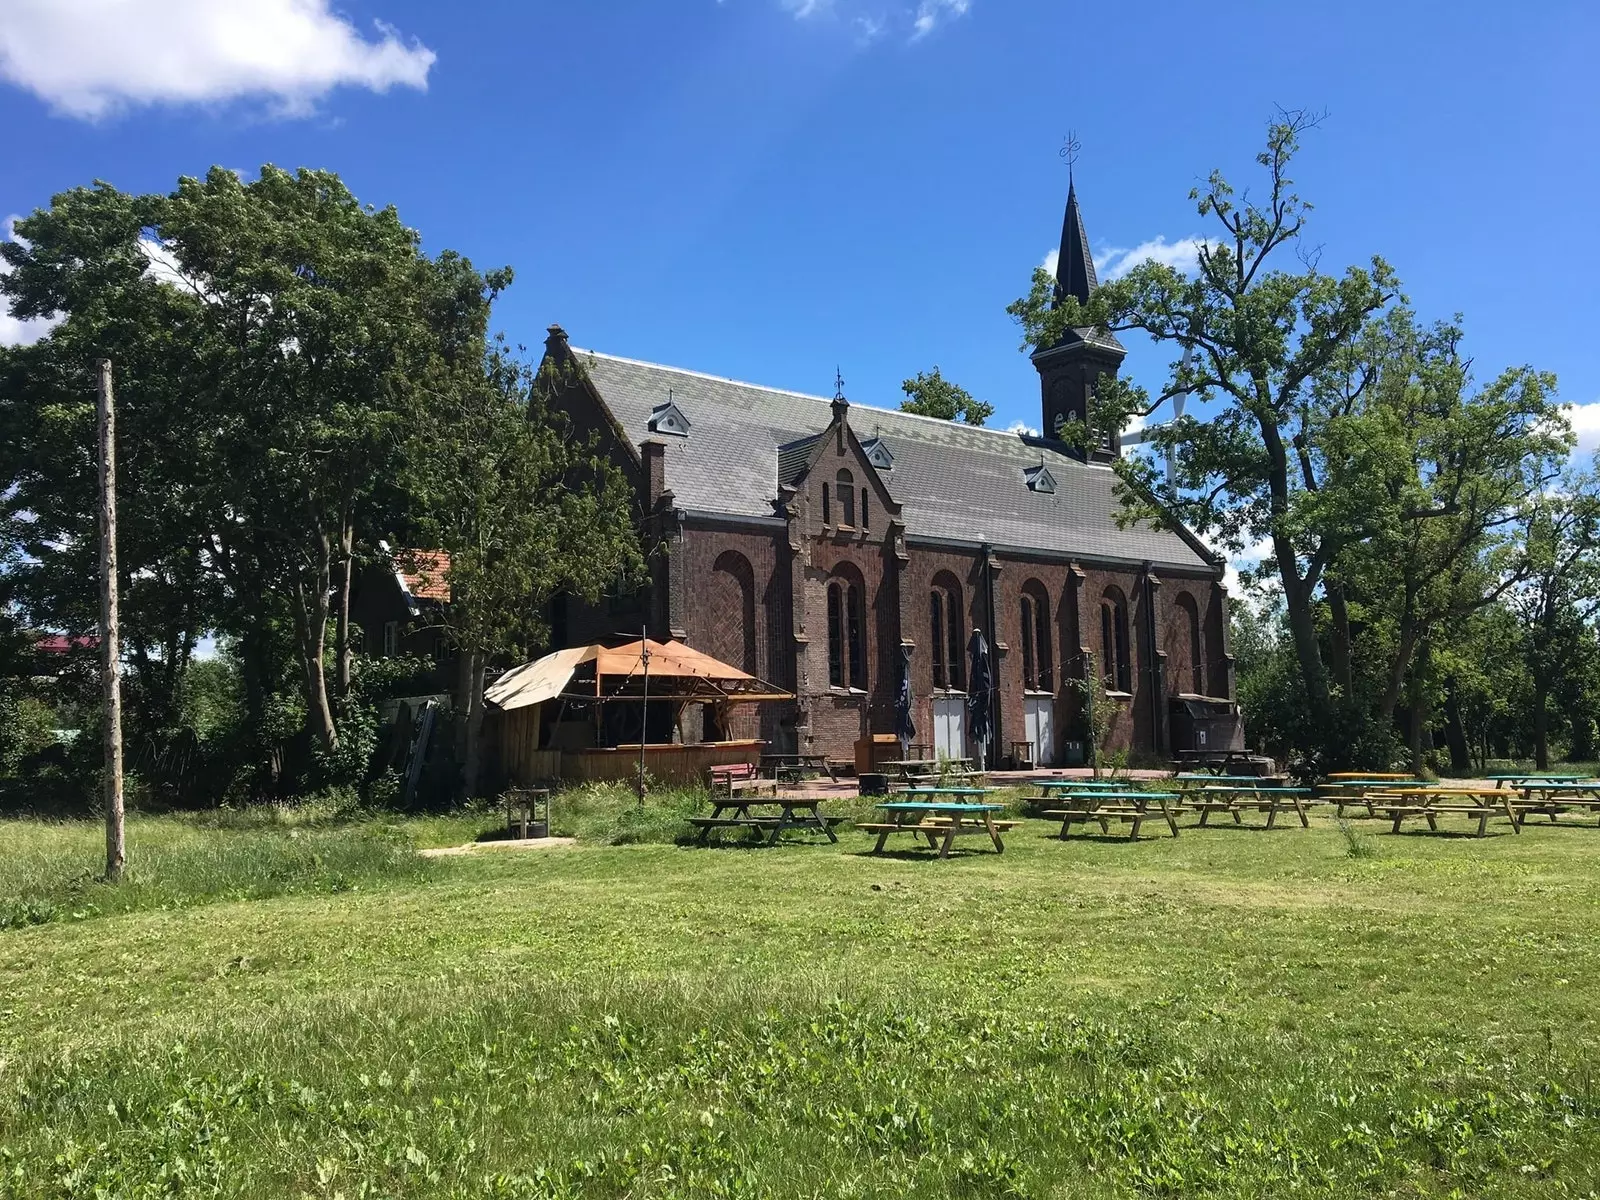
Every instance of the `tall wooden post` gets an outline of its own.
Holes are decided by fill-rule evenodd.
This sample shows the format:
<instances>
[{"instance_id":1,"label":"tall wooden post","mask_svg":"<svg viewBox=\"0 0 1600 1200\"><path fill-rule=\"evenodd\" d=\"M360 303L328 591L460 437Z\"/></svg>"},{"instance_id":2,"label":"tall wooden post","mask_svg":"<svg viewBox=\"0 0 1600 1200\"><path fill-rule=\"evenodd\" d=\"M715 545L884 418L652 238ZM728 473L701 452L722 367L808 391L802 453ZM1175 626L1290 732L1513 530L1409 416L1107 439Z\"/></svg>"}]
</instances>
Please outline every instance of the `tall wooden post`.
<instances>
[{"instance_id":1,"label":"tall wooden post","mask_svg":"<svg viewBox=\"0 0 1600 1200\"><path fill-rule=\"evenodd\" d=\"M643 671L643 692L638 780L638 803L642 807L646 792L646 750L648 727L648 670L649 664L648 637L648 625L641 629L641 659Z\"/></svg>"},{"instance_id":2,"label":"tall wooden post","mask_svg":"<svg viewBox=\"0 0 1600 1200\"><path fill-rule=\"evenodd\" d=\"M111 360L97 360L98 440L100 471L100 554L104 708L104 793L106 813L106 880L119 882L125 861L124 805L120 689L120 662L116 525L115 424Z\"/></svg>"}]
</instances>

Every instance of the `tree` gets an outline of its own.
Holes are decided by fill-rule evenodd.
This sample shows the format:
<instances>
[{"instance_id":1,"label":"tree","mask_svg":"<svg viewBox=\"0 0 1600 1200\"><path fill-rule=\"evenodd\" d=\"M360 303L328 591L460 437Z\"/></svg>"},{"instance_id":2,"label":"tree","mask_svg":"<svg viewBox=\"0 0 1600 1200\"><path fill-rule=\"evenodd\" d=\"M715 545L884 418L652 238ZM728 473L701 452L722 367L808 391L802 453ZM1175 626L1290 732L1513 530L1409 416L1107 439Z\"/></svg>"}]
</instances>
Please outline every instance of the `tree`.
<instances>
[{"instance_id":1,"label":"tree","mask_svg":"<svg viewBox=\"0 0 1600 1200\"><path fill-rule=\"evenodd\" d=\"M539 377L496 345L475 367L464 367L448 385L430 394L417 410L408 485L420 512L423 537L448 552L450 600L438 618L460 655L457 715L461 722L461 793L464 799L477 791L485 671L492 661L525 658L548 634L544 619L553 596L562 591L594 603L610 588L622 588L642 571L632 492L618 470L572 432L548 404L561 369L552 364ZM509 282L509 273L490 282L493 291Z\"/></svg>"},{"instance_id":2,"label":"tree","mask_svg":"<svg viewBox=\"0 0 1600 1200\"><path fill-rule=\"evenodd\" d=\"M900 411L952 421L959 419L968 425L982 426L995 410L991 404L977 400L964 388L943 378L936 365L930 374L919 372L915 378L903 381L902 388L908 398L901 403Z\"/></svg>"},{"instance_id":3,"label":"tree","mask_svg":"<svg viewBox=\"0 0 1600 1200\"><path fill-rule=\"evenodd\" d=\"M1600 611L1600 480L1592 473L1574 474L1565 480L1562 487L1534 497L1522 513L1519 541L1522 561L1511 582L1508 607L1519 623L1531 683L1536 768L1548 770L1551 696L1575 665L1587 665L1589 643L1593 640L1592 623Z\"/></svg>"},{"instance_id":4,"label":"tree","mask_svg":"<svg viewBox=\"0 0 1600 1200\"><path fill-rule=\"evenodd\" d=\"M1424 708L1430 635L1495 597L1506 528L1568 442L1549 376L1524 368L1507 372L1474 394L1455 324L1421 328L1396 298L1398 281L1381 257L1336 276L1321 272L1316 253L1301 246L1294 269L1279 269L1285 247L1298 247L1311 206L1295 194L1287 169L1315 115L1294 110L1273 121L1257 161L1267 174L1264 199L1240 198L1219 171L1191 194L1200 215L1220 225L1220 237L1202 246L1193 277L1152 261L1095 290L1086 304L1069 297L1056 305L1052 278L1036 269L1030 293L1009 308L1024 329L1025 347L1053 344L1067 327L1138 331L1184 350L1156 398L1126 379L1098 380L1082 440L1119 430L1134 414L1149 415L1177 394L1198 394L1204 414L1166 423L1150 437L1159 458L1169 450L1177 468L1170 479L1158 476L1152 459L1133 457L1118 462L1126 518L1185 525L1235 551L1259 540L1271 547L1265 566L1278 575L1287 628L1306 708L1304 726L1332 759L1385 758L1398 705Z\"/></svg>"}]
</instances>

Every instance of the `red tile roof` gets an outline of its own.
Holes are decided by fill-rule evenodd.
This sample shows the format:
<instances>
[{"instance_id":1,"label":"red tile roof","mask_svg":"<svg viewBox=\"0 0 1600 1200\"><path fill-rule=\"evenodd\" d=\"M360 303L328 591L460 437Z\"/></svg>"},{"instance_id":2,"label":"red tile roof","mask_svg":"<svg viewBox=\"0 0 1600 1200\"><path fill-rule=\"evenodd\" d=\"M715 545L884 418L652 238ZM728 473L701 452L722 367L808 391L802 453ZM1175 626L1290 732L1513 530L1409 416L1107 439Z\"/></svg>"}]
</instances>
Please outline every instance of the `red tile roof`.
<instances>
[{"instance_id":1,"label":"red tile roof","mask_svg":"<svg viewBox=\"0 0 1600 1200\"><path fill-rule=\"evenodd\" d=\"M445 576L450 564L448 553L441 551L400 550L396 552L397 561L396 570L407 589L414 598L448 602L450 598L450 588Z\"/></svg>"}]
</instances>

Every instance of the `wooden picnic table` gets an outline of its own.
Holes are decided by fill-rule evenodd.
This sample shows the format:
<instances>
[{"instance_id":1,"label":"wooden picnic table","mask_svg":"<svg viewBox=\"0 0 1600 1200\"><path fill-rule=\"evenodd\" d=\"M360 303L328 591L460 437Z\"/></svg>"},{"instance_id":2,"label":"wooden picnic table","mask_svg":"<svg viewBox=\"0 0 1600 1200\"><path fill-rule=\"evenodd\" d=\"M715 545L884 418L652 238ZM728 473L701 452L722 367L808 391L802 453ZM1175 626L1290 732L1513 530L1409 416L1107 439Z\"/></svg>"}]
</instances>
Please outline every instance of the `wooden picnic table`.
<instances>
[{"instance_id":1,"label":"wooden picnic table","mask_svg":"<svg viewBox=\"0 0 1600 1200\"><path fill-rule=\"evenodd\" d=\"M1039 815L1038 808L1056 802L1056 792L1087 791L1099 793L1121 793L1133 790L1133 785L1127 781L1075 779L1047 779L1034 781L1039 790L1040 795L1024 797L1022 803L1028 806L1033 815Z\"/></svg>"},{"instance_id":2,"label":"wooden picnic table","mask_svg":"<svg viewBox=\"0 0 1600 1200\"><path fill-rule=\"evenodd\" d=\"M1336 817L1344 817L1346 807L1354 806L1365 809L1367 817L1376 817L1375 803L1387 794L1395 792L1398 787L1429 788L1439 786L1433 781L1411 779L1401 782L1390 779L1363 778L1359 779L1341 779L1318 785L1317 790L1324 798L1336 805Z\"/></svg>"},{"instance_id":3,"label":"wooden picnic table","mask_svg":"<svg viewBox=\"0 0 1600 1200\"><path fill-rule=\"evenodd\" d=\"M1308 788L1250 785L1220 785L1212 784L1182 790L1183 805L1200 813L1199 825L1204 827L1213 811L1230 813L1236 825L1242 825L1242 811L1251 810L1267 813L1266 829L1273 829L1279 810L1290 808L1297 813L1304 828L1309 826L1307 804L1315 794Z\"/></svg>"},{"instance_id":4,"label":"wooden picnic table","mask_svg":"<svg viewBox=\"0 0 1600 1200\"><path fill-rule=\"evenodd\" d=\"M1412 774L1403 772L1395 773L1356 771L1330 772L1328 776L1330 781L1350 779L1355 780L1378 780L1407 781L1415 778Z\"/></svg>"},{"instance_id":5,"label":"wooden picnic table","mask_svg":"<svg viewBox=\"0 0 1600 1200\"><path fill-rule=\"evenodd\" d=\"M836 781L835 768L824 753L794 753L776 752L761 754L760 763L763 770L770 770L775 781L784 773L796 780L803 779L807 770L819 775L827 774L830 779Z\"/></svg>"},{"instance_id":6,"label":"wooden picnic table","mask_svg":"<svg viewBox=\"0 0 1600 1200\"><path fill-rule=\"evenodd\" d=\"M1499 784L1517 786L1531 782L1545 782L1552 783L1589 781L1593 777L1578 773L1559 773L1531 771L1521 772L1490 773L1484 777Z\"/></svg>"},{"instance_id":7,"label":"wooden picnic table","mask_svg":"<svg viewBox=\"0 0 1600 1200\"><path fill-rule=\"evenodd\" d=\"M942 759L923 759L891 760L879 764L884 768L894 772L893 781L909 788L945 784L953 780L967 786L981 785L986 776L986 772L979 772L971 769L972 759Z\"/></svg>"},{"instance_id":8,"label":"wooden picnic table","mask_svg":"<svg viewBox=\"0 0 1600 1200\"><path fill-rule=\"evenodd\" d=\"M1225 775L1206 773L1185 772L1173 775L1172 780L1183 783L1202 783L1219 784L1232 783L1269 785L1274 780L1282 779L1284 776L1257 776Z\"/></svg>"},{"instance_id":9,"label":"wooden picnic table","mask_svg":"<svg viewBox=\"0 0 1600 1200\"><path fill-rule=\"evenodd\" d=\"M1378 797L1373 804L1376 810L1392 821L1392 832L1399 833L1405 820L1420 817L1426 820L1431 831L1438 831L1437 818L1444 815L1477 817L1477 837L1485 837L1489 816L1503 815L1510 819L1514 833L1522 832L1515 805L1517 794L1509 789L1441 785L1433 787L1400 787Z\"/></svg>"},{"instance_id":10,"label":"wooden picnic table","mask_svg":"<svg viewBox=\"0 0 1600 1200\"><path fill-rule=\"evenodd\" d=\"M1172 792L1116 792L1103 790L1072 790L1061 797L1072 807L1044 811L1042 815L1063 821L1059 837L1065 841L1073 824L1099 823L1103 833L1109 833L1109 823L1113 820L1129 824L1129 841L1137 839L1141 825L1148 819L1164 818L1174 838L1180 834L1176 819L1177 808L1171 802L1176 798ZM1158 811L1150 811L1151 801L1157 802Z\"/></svg>"},{"instance_id":11,"label":"wooden picnic table","mask_svg":"<svg viewBox=\"0 0 1600 1200\"><path fill-rule=\"evenodd\" d=\"M883 822L858 824L856 828L879 834L872 853L882 853L891 834L906 833L926 838L929 849L936 849L941 860L949 857L955 837L966 834L988 833L998 853L1005 851L1000 831L1013 827L1015 822L994 820L994 813L1004 810L1004 806L975 799L988 794L986 789L951 787L924 787L912 789L903 795L925 798L878 803L875 807L885 811L890 820Z\"/></svg>"},{"instance_id":12,"label":"wooden picnic table","mask_svg":"<svg viewBox=\"0 0 1600 1200\"><path fill-rule=\"evenodd\" d=\"M841 822L843 817L827 816L819 813L820 797L769 797L734 795L712 799L713 811L711 817L691 817L688 821L699 829L698 843L705 845L713 828L748 828L766 832L766 845L775 845L787 830L798 830L824 833L832 843L839 841L832 827ZM751 808L774 808L782 810L778 815L752 815Z\"/></svg>"}]
</instances>

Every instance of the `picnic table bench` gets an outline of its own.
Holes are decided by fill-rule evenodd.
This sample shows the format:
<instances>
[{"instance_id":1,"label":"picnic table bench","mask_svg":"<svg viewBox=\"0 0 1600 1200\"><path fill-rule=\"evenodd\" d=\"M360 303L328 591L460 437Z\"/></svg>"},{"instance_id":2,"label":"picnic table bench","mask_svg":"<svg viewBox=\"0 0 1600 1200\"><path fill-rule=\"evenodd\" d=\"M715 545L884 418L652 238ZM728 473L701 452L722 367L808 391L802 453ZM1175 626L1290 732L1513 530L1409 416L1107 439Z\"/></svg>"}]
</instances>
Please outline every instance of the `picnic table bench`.
<instances>
[{"instance_id":1,"label":"picnic table bench","mask_svg":"<svg viewBox=\"0 0 1600 1200\"><path fill-rule=\"evenodd\" d=\"M1038 811L1042 806L1057 803L1057 793L1072 792L1118 793L1133 791L1135 786L1129 781L1078 779L1048 779L1033 781L1041 794L1022 798L1022 802L1033 815L1041 815Z\"/></svg>"},{"instance_id":2,"label":"picnic table bench","mask_svg":"<svg viewBox=\"0 0 1600 1200\"><path fill-rule=\"evenodd\" d=\"M1175 816L1180 809L1171 802L1176 798L1169 792L1117 792L1103 790L1068 791L1061 798L1069 803L1070 807L1047 810L1041 815L1062 821L1059 837L1065 841L1073 824L1099 823L1103 833L1109 833L1109 822L1116 821L1129 825L1129 841L1136 840L1145 820L1164 819L1175 838L1180 833ZM1150 808L1151 802L1156 802L1156 810Z\"/></svg>"},{"instance_id":3,"label":"picnic table bench","mask_svg":"<svg viewBox=\"0 0 1600 1200\"><path fill-rule=\"evenodd\" d=\"M746 763L715 766L708 768L709 789L713 796L731 797L746 793L759 793L765 791L775 796L777 791L777 780L762 778L754 765Z\"/></svg>"},{"instance_id":4,"label":"picnic table bench","mask_svg":"<svg viewBox=\"0 0 1600 1200\"><path fill-rule=\"evenodd\" d=\"M1514 804L1516 793L1506 789L1459 786L1436 786L1431 788L1402 787L1375 799L1375 808L1392 822L1392 832L1399 834L1404 821L1420 817L1426 821L1431 831L1438 831L1437 819L1444 815L1475 817L1478 821L1476 837L1486 837L1488 819L1492 816L1507 816L1515 833L1522 832Z\"/></svg>"},{"instance_id":5,"label":"picnic table bench","mask_svg":"<svg viewBox=\"0 0 1600 1200\"><path fill-rule=\"evenodd\" d=\"M1212 784L1183 790L1183 805L1200 813L1199 826L1205 826L1212 811L1230 813L1236 825L1243 825L1242 814L1246 809L1267 813L1266 829L1273 829L1280 810L1291 809L1298 815L1303 827L1309 827L1307 805L1315 795L1310 788L1246 785L1221 785Z\"/></svg>"},{"instance_id":6,"label":"picnic table bench","mask_svg":"<svg viewBox=\"0 0 1600 1200\"><path fill-rule=\"evenodd\" d=\"M708 817L690 817L689 822L699 830L698 844L705 845L712 830L726 828L746 828L765 832L767 845L775 845L786 831L797 830L824 833L832 843L839 841L833 827L843 821L844 817L823 815L819 811L821 798L728 796L714 799L712 816ZM776 815L753 815L751 808L775 808L782 810Z\"/></svg>"},{"instance_id":7,"label":"picnic table bench","mask_svg":"<svg viewBox=\"0 0 1600 1200\"><path fill-rule=\"evenodd\" d=\"M1004 805L982 802L981 797L988 794L985 789L954 787L920 787L902 794L916 799L884 802L874 806L886 812L888 821L858 823L856 829L879 834L872 853L882 853L891 834L911 834L914 840L925 839L929 849L937 849L939 858L948 858L955 838L962 835L984 833L990 837L997 852L1005 851L1001 833L1014 827L1015 821L995 820L994 814L1004 810Z\"/></svg>"}]
</instances>

